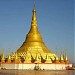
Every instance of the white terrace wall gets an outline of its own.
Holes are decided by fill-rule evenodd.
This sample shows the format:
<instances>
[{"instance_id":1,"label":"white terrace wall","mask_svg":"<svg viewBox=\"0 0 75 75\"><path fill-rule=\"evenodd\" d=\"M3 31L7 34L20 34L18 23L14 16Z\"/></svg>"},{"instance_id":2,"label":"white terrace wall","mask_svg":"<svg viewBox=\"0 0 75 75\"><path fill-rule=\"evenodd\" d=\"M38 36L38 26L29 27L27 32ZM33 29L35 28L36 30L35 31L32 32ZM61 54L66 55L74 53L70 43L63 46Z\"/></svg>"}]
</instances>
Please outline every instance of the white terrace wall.
<instances>
[{"instance_id":1,"label":"white terrace wall","mask_svg":"<svg viewBox=\"0 0 75 75\"><path fill-rule=\"evenodd\" d=\"M72 64L5 64L1 64L1 67L7 69L21 69L34 70L34 67L37 65L39 66L41 70L65 70L67 66L73 67L72 66Z\"/></svg>"}]
</instances>

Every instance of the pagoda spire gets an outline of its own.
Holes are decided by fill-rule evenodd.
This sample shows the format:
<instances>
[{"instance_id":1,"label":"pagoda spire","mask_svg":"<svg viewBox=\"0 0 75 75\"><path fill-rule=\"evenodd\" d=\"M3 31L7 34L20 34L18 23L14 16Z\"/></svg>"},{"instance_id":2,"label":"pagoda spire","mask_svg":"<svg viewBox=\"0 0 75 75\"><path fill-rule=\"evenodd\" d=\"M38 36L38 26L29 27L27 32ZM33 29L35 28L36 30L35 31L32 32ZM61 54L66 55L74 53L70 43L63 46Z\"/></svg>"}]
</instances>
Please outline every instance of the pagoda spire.
<instances>
[{"instance_id":1,"label":"pagoda spire","mask_svg":"<svg viewBox=\"0 0 75 75\"><path fill-rule=\"evenodd\" d=\"M58 52L56 50L56 54L57 56L55 58L55 63L60 63L59 60L58 56Z\"/></svg>"},{"instance_id":2,"label":"pagoda spire","mask_svg":"<svg viewBox=\"0 0 75 75\"><path fill-rule=\"evenodd\" d=\"M32 32L37 33L38 33L38 26L37 21L36 12L35 1L34 3L34 7L32 12L32 16L31 27L29 33L31 32L34 33Z\"/></svg>"},{"instance_id":3,"label":"pagoda spire","mask_svg":"<svg viewBox=\"0 0 75 75\"><path fill-rule=\"evenodd\" d=\"M11 63L11 56L9 55L7 59L8 59L7 62L10 63Z\"/></svg>"},{"instance_id":4,"label":"pagoda spire","mask_svg":"<svg viewBox=\"0 0 75 75\"><path fill-rule=\"evenodd\" d=\"M64 60L62 52L61 53L60 58L60 62L63 63L64 63Z\"/></svg>"},{"instance_id":5,"label":"pagoda spire","mask_svg":"<svg viewBox=\"0 0 75 75\"><path fill-rule=\"evenodd\" d=\"M36 7L34 5L33 12L31 25L33 26L37 26L37 22L36 13Z\"/></svg>"},{"instance_id":6,"label":"pagoda spire","mask_svg":"<svg viewBox=\"0 0 75 75\"><path fill-rule=\"evenodd\" d=\"M63 61L64 61L64 60L62 52L61 51L60 60Z\"/></svg>"},{"instance_id":7,"label":"pagoda spire","mask_svg":"<svg viewBox=\"0 0 75 75\"><path fill-rule=\"evenodd\" d=\"M34 0L34 8L36 4L36 0Z\"/></svg>"},{"instance_id":8,"label":"pagoda spire","mask_svg":"<svg viewBox=\"0 0 75 75\"><path fill-rule=\"evenodd\" d=\"M65 53L65 61L68 61L67 52L66 50Z\"/></svg>"},{"instance_id":9,"label":"pagoda spire","mask_svg":"<svg viewBox=\"0 0 75 75\"><path fill-rule=\"evenodd\" d=\"M3 50L1 62L4 63L5 61L4 54L4 50Z\"/></svg>"},{"instance_id":10,"label":"pagoda spire","mask_svg":"<svg viewBox=\"0 0 75 75\"><path fill-rule=\"evenodd\" d=\"M27 35L25 42L29 42L32 41L30 42L35 41L35 42L38 41L43 42L42 37L39 31L38 32L38 27L36 14L36 9L35 4L34 2L34 7L32 12L32 16L31 25L29 32Z\"/></svg>"},{"instance_id":11,"label":"pagoda spire","mask_svg":"<svg viewBox=\"0 0 75 75\"><path fill-rule=\"evenodd\" d=\"M67 52L65 52L65 62L66 64L69 63L67 55Z\"/></svg>"},{"instance_id":12,"label":"pagoda spire","mask_svg":"<svg viewBox=\"0 0 75 75\"><path fill-rule=\"evenodd\" d=\"M18 55L16 51L15 56L15 63L19 63Z\"/></svg>"}]
</instances>

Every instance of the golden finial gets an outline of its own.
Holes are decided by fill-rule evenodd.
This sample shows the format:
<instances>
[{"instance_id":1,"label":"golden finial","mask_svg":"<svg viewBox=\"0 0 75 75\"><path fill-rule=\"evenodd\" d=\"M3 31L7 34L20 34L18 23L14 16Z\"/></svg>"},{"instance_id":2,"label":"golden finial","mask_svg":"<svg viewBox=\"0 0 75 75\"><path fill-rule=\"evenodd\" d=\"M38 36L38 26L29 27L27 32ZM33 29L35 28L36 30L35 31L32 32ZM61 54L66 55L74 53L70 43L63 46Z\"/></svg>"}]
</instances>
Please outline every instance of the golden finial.
<instances>
[{"instance_id":1,"label":"golden finial","mask_svg":"<svg viewBox=\"0 0 75 75\"><path fill-rule=\"evenodd\" d=\"M11 61L11 56L9 54L8 59L8 61L6 62L10 63Z\"/></svg>"},{"instance_id":2,"label":"golden finial","mask_svg":"<svg viewBox=\"0 0 75 75\"><path fill-rule=\"evenodd\" d=\"M16 56L15 59L18 59L18 56L16 51L15 56Z\"/></svg>"},{"instance_id":3,"label":"golden finial","mask_svg":"<svg viewBox=\"0 0 75 75\"><path fill-rule=\"evenodd\" d=\"M56 52L55 63L61 63L59 62L58 51L56 51Z\"/></svg>"},{"instance_id":4,"label":"golden finial","mask_svg":"<svg viewBox=\"0 0 75 75\"><path fill-rule=\"evenodd\" d=\"M56 51L56 61L59 60L58 55L58 51Z\"/></svg>"},{"instance_id":5,"label":"golden finial","mask_svg":"<svg viewBox=\"0 0 75 75\"><path fill-rule=\"evenodd\" d=\"M17 51L15 54L15 63L18 63L19 61Z\"/></svg>"},{"instance_id":6,"label":"golden finial","mask_svg":"<svg viewBox=\"0 0 75 75\"><path fill-rule=\"evenodd\" d=\"M67 54L67 49L65 52L65 63L69 63L68 57Z\"/></svg>"},{"instance_id":7,"label":"golden finial","mask_svg":"<svg viewBox=\"0 0 75 75\"><path fill-rule=\"evenodd\" d=\"M4 54L4 50L3 48L2 57L1 62L4 63L5 61Z\"/></svg>"},{"instance_id":8,"label":"golden finial","mask_svg":"<svg viewBox=\"0 0 75 75\"><path fill-rule=\"evenodd\" d=\"M34 0L34 6L35 8L36 1L37 0Z\"/></svg>"},{"instance_id":9,"label":"golden finial","mask_svg":"<svg viewBox=\"0 0 75 75\"><path fill-rule=\"evenodd\" d=\"M67 51L65 51L65 61L68 61L67 55Z\"/></svg>"},{"instance_id":10,"label":"golden finial","mask_svg":"<svg viewBox=\"0 0 75 75\"><path fill-rule=\"evenodd\" d=\"M64 60L63 57L62 51L61 50L60 60Z\"/></svg>"},{"instance_id":11,"label":"golden finial","mask_svg":"<svg viewBox=\"0 0 75 75\"><path fill-rule=\"evenodd\" d=\"M10 47L8 50L8 55L10 55L11 51Z\"/></svg>"}]
</instances>

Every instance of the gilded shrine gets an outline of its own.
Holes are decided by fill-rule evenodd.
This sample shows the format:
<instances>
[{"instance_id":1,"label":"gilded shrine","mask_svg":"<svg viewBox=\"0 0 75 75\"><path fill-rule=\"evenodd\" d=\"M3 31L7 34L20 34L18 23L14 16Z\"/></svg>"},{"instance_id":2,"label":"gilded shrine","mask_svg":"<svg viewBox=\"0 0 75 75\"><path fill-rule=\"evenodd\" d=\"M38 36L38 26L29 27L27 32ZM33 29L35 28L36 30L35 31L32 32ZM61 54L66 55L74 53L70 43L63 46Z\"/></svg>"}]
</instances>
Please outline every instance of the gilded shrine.
<instances>
[{"instance_id":1,"label":"gilded shrine","mask_svg":"<svg viewBox=\"0 0 75 75\"><path fill-rule=\"evenodd\" d=\"M4 52L2 55L1 60L0 58L1 66L7 69L35 69L37 63L39 67L40 65L40 69L52 70L56 70L56 69L60 70L61 68L61 70L66 69L67 66L71 66L70 67L73 65L69 63L71 62L69 62L66 54L65 53L64 57L62 53L60 57L59 58L57 54L52 53L50 49L49 50L43 41L42 37L38 29L38 26L36 14L36 10L35 5L32 12L32 17L31 26L29 31L27 35L26 34L26 38L22 45L16 52L11 55L7 55L9 56L5 58L4 56Z\"/></svg>"}]
</instances>

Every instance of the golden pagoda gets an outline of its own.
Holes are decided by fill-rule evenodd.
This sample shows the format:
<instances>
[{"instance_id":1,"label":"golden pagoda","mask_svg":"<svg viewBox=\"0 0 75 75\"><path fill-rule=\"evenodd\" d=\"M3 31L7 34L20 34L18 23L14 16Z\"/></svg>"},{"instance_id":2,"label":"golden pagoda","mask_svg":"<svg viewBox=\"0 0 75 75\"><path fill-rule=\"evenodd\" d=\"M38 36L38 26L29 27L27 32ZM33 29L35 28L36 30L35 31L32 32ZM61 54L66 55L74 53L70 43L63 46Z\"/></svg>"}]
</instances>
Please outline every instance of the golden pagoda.
<instances>
[{"instance_id":1,"label":"golden pagoda","mask_svg":"<svg viewBox=\"0 0 75 75\"><path fill-rule=\"evenodd\" d=\"M41 35L39 31L38 32L38 27L36 15L36 11L35 4L32 12L33 13L32 16L31 26L29 31L27 35L26 34L26 38L22 45L16 52L11 54L10 56L9 54L8 58L5 58L4 57L4 51L1 58L0 60L1 60L0 64L1 63L2 68L9 69L24 69L28 70L26 69L31 70L29 69L33 70L37 69L40 70L38 69L45 70L65 70L67 66L73 67L72 66L72 64L69 64L68 61L67 55L65 55L65 59L62 54L61 52L60 59L58 58L58 54L53 54L50 49L48 49L44 43ZM7 63L6 60L6 59L7 59ZM10 62L10 67L9 65Z\"/></svg>"},{"instance_id":2,"label":"golden pagoda","mask_svg":"<svg viewBox=\"0 0 75 75\"><path fill-rule=\"evenodd\" d=\"M36 55L39 55L39 56L37 56L37 57L39 57L37 58L38 59L38 58L41 58L41 56L42 56L43 59L45 59L46 58L46 56L48 54L48 56L47 57L49 57L49 60L51 57L54 60L54 57L57 56L51 52L51 50L47 48L42 39L42 37L39 31L38 31L37 17L36 17L36 8L35 7L35 4L32 12L34 13L32 14L32 21L31 21L31 26L29 31L28 34L26 35L26 38L21 47L17 50L18 56L23 56L23 57L26 57L26 61L28 61L28 57L31 58L31 54L35 61L36 60ZM41 54L41 56L39 54ZM26 56L27 56L27 57ZM29 59L30 60L30 59ZM39 60L40 60L40 59ZM40 62L40 61L39 61Z\"/></svg>"}]
</instances>

